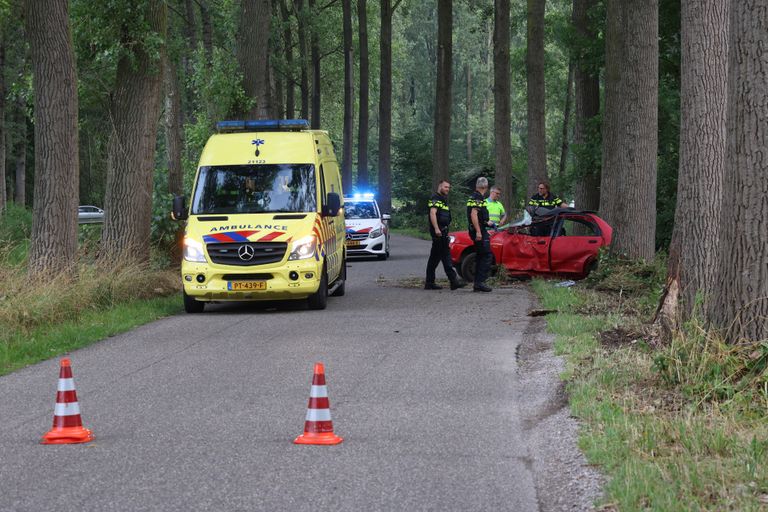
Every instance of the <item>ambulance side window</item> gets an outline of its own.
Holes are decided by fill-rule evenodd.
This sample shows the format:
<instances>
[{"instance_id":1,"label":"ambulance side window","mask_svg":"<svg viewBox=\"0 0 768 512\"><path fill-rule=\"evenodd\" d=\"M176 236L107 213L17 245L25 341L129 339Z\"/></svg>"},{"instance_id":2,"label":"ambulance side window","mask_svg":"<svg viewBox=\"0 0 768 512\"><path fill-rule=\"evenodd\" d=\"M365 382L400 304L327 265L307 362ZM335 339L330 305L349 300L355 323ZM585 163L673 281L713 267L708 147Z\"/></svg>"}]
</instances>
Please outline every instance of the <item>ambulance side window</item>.
<instances>
[{"instance_id":1,"label":"ambulance side window","mask_svg":"<svg viewBox=\"0 0 768 512\"><path fill-rule=\"evenodd\" d=\"M324 211L326 203L327 197L326 189L324 171L322 163L319 168L320 193L321 199L320 201L321 207L320 211Z\"/></svg>"}]
</instances>

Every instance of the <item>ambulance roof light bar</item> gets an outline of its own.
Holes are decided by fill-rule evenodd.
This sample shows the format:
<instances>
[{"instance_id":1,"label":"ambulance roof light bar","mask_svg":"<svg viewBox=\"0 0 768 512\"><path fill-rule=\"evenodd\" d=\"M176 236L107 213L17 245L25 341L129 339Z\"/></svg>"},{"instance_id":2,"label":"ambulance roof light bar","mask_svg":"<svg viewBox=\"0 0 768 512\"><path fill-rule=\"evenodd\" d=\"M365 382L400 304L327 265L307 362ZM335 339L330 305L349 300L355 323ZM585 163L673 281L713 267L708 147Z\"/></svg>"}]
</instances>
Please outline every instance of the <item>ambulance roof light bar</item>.
<instances>
[{"instance_id":1,"label":"ambulance roof light bar","mask_svg":"<svg viewBox=\"0 0 768 512\"><path fill-rule=\"evenodd\" d=\"M218 122L216 128L219 133L244 132L290 131L308 130L310 127L308 120L298 119L291 119L289 120L227 120Z\"/></svg>"}]
</instances>

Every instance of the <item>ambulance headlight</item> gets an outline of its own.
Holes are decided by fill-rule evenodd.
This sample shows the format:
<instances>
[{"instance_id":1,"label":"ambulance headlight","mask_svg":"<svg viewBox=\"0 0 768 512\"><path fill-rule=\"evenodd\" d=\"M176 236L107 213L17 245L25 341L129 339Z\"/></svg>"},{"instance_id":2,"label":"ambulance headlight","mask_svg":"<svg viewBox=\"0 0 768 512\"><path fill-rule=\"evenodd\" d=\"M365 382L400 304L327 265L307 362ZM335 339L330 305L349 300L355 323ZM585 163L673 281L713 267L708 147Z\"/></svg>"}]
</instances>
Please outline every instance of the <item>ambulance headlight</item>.
<instances>
[{"instance_id":1,"label":"ambulance headlight","mask_svg":"<svg viewBox=\"0 0 768 512\"><path fill-rule=\"evenodd\" d=\"M290 255L289 256L289 261L307 259L313 257L317 248L317 238L313 235L309 235L293 242Z\"/></svg>"},{"instance_id":2,"label":"ambulance headlight","mask_svg":"<svg viewBox=\"0 0 768 512\"><path fill-rule=\"evenodd\" d=\"M184 239L183 256L186 261L202 263L206 262L203 245L199 242L186 236Z\"/></svg>"},{"instance_id":3,"label":"ambulance headlight","mask_svg":"<svg viewBox=\"0 0 768 512\"><path fill-rule=\"evenodd\" d=\"M381 236L382 235L382 231L381 227L370 232L369 237L372 238L377 238Z\"/></svg>"}]
</instances>

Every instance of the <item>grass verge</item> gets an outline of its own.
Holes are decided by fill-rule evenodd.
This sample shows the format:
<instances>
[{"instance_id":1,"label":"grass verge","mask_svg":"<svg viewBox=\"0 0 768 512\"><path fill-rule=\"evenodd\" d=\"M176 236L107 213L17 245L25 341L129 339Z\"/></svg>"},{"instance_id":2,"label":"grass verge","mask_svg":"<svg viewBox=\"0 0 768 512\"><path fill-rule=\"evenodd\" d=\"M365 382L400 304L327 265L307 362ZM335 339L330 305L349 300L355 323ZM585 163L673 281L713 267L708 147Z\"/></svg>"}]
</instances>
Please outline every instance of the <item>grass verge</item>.
<instances>
[{"instance_id":1,"label":"grass verge","mask_svg":"<svg viewBox=\"0 0 768 512\"><path fill-rule=\"evenodd\" d=\"M726 346L692 323L669 343L660 344L647 325L658 289L657 270L645 268L650 274L637 280L638 272L607 271L592 281L569 288L558 288L546 281L532 282L544 308L559 310L547 317L549 330L556 335L555 350L567 359L566 373L572 413L582 420L580 445L590 463L599 466L608 479L600 510L709 510L768 511L768 343L759 343L746 347Z\"/></svg>"}]
</instances>

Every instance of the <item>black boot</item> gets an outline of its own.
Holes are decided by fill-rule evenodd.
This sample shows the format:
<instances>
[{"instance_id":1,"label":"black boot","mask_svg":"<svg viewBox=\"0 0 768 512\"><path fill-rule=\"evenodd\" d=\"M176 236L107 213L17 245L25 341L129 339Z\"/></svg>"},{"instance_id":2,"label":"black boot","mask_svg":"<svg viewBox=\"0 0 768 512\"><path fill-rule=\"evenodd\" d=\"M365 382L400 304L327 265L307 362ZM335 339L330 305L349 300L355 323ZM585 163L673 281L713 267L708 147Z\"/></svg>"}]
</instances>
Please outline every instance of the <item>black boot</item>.
<instances>
[{"instance_id":1,"label":"black boot","mask_svg":"<svg viewBox=\"0 0 768 512\"><path fill-rule=\"evenodd\" d=\"M424 287L425 290L438 290L442 289L442 286L436 284L427 282Z\"/></svg>"},{"instance_id":2,"label":"black boot","mask_svg":"<svg viewBox=\"0 0 768 512\"><path fill-rule=\"evenodd\" d=\"M475 284L473 288L474 293L475 292L491 292L492 288L489 287L483 283L479 284Z\"/></svg>"},{"instance_id":3,"label":"black boot","mask_svg":"<svg viewBox=\"0 0 768 512\"><path fill-rule=\"evenodd\" d=\"M461 288L463 288L468 284L463 281L461 281L458 279L453 279L450 284L450 288L451 290L455 290Z\"/></svg>"}]
</instances>

